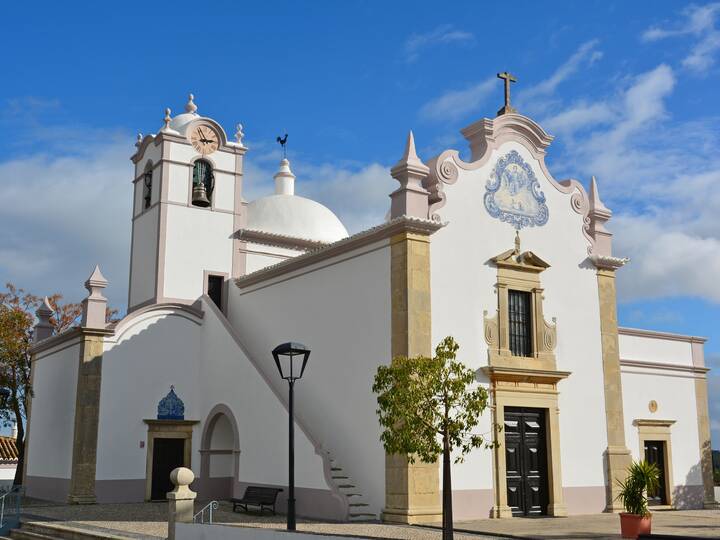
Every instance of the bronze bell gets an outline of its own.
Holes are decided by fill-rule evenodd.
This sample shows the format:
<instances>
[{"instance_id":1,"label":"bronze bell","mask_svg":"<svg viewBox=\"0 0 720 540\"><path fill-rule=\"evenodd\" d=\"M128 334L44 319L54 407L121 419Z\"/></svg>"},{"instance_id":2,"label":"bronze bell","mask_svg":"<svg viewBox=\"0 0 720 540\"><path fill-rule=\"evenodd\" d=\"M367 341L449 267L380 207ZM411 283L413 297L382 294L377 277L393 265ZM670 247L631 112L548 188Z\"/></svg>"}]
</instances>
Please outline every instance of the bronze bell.
<instances>
[{"instance_id":1,"label":"bronze bell","mask_svg":"<svg viewBox=\"0 0 720 540\"><path fill-rule=\"evenodd\" d=\"M193 186L192 197L192 205L202 207L207 207L211 204L208 198L204 182L199 182Z\"/></svg>"}]
</instances>

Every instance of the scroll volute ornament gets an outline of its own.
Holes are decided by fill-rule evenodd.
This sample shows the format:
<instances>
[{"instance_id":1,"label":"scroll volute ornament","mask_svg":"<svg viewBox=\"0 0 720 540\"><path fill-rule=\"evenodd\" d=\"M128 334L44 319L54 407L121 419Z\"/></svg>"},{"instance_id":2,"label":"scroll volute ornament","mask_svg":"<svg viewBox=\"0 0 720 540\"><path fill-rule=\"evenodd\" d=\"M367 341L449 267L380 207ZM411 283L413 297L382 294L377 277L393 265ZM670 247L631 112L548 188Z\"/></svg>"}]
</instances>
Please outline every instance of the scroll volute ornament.
<instances>
[{"instance_id":1,"label":"scroll volute ornament","mask_svg":"<svg viewBox=\"0 0 720 540\"><path fill-rule=\"evenodd\" d=\"M490 318L488 316L488 312L486 309L483 313L484 317L484 338L490 349L494 350L499 348L498 314Z\"/></svg>"},{"instance_id":2,"label":"scroll volute ornament","mask_svg":"<svg viewBox=\"0 0 720 540\"><path fill-rule=\"evenodd\" d=\"M551 353L555 350L557 343L557 328L556 319L554 316L552 319L552 324L548 322L543 319L543 338L542 342L543 352Z\"/></svg>"}]
</instances>

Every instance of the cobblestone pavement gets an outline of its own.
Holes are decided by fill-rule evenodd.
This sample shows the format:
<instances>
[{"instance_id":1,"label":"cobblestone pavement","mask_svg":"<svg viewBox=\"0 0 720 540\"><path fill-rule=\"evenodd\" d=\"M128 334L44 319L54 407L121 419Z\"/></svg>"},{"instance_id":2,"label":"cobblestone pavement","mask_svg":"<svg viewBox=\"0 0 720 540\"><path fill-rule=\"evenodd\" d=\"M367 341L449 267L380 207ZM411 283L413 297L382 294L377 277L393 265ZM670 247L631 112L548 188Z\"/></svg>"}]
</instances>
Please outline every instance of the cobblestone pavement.
<instances>
[{"instance_id":1,"label":"cobblestone pavement","mask_svg":"<svg viewBox=\"0 0 720 540\"><path fill-rule=\"evenodd\" d=\"M614 514L592 514L594 515L573 516L566 518L543 518L525 519L519 518L507 520L487 519L464 522L455 522L456 530L476 531L490 534L511 535L515 537L531 539L585 539L608 540L621 538L619 533L620 527L619 516ZM657 511L652 514L652 533L707 538L720 538L720 510L688 510L686 511Z\"/></svg>"},{"instance_id":2,"label":"cobblestone pavement","mask_svg":"<svg viewBox=\"0 0 720 540\"><path fill-rule=\"evenodd\" d=\"M23 509L25 521L60 521L69 526L110 533L136 538L165 538L167 534L167 503L144 503L102 504L87 506L53 504L40 501L27 501ZM404 540L440 540L441 534L439 530L428 528L384 524L375 522L351 523L341 523L321 522L298 519L297 530L302 531L359 537ZM214 514L213 520L214 524L285 529L285 516L259 515L232 512L232 504L221 501L220 507ZM473 540L496 539L498 536L487 536L480 534L465 534L459 533L454 536L458 540ZM196 510L202 508L201 504L196 504Z\"/></svg>"},{"instance_id":3,"label":"cobblestone pavement","mask_svg":"<svg viewBox=\"0 0 720 540\"><path fill-rule=\"evenodd\" d=\"M25 520L56 520L65 522L71 526L103 531L135 538L165 538L167 534L167 503L155 503L100 504L89 506L67 505L28 500L24 505ZM502 537L528 539L579 539L612 540L619 539L619 517L610 513L563 518L549 518L498 520L487 519L455 523L457 540L478 540ZM440 540L440 531L435 527L391 525L374 522L366 523L339 523L321 522L298 519L298 530L317 533L403 540ZM653 533L713 538L720 538L720 510L694 510L654 512L653 517ZM217 524L284 529L286 517L280 516L234 513L229 503L221 502L213 521ZM195 509L202 508L199 502Z\"/></svg>"}]
</instances>

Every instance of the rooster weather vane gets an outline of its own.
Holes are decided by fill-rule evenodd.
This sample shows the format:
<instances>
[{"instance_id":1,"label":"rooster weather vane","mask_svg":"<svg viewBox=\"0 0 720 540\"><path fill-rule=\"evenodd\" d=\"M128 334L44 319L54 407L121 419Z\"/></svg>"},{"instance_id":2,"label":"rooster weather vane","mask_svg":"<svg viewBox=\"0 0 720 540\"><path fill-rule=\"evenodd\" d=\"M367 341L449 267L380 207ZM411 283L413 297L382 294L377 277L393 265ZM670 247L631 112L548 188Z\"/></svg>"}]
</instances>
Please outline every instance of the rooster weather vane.
<instances>
[{"instance_id":1,"label":"rooster weather vane","mask_svg":"<svg viewBox=\"0 0 720 540\"><path fill-rule=\"evenodd\" d=\"M282 146L283 152L283 158L286 159L286 147L288 138L288 134L286 133L285 133L284 137L277 136L276 141Z\"/></svg>"}]
</instances>

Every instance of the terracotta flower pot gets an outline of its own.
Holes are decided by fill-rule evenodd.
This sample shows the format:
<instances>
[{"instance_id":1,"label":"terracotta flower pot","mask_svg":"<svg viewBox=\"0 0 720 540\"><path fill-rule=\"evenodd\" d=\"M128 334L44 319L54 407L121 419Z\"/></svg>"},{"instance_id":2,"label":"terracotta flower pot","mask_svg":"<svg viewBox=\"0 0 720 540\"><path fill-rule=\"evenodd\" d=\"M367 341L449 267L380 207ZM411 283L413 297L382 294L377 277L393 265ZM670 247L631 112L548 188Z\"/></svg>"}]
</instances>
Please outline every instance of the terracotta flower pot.
<instances>
[{"instance_id":1,"label":"terracotta flower pot","mask_svg":"<svg viewBox=\"0 0 720 540\"><path fill-rule=\"evenodd\" d=\"M626 513L620 513L621 532L622 538L627 538L636 539L641 534L651 534L651 516L649 515L644 517L639 515Z\"/></svg>"}]
</instances>

